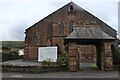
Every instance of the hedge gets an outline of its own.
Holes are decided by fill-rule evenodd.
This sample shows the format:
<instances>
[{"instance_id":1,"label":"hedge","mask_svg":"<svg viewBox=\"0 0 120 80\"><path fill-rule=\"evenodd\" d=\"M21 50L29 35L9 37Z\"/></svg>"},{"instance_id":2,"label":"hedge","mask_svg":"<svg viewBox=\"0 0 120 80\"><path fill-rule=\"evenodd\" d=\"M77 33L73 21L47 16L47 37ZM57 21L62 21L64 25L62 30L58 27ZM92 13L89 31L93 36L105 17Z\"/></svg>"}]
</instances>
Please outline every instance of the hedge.
<instances>
[{"instance_id":1,"label":"hedge","mask_svg":"<svg viewBox=\"0 0 120 80\"><path fill-rule=\"evenodd\" d=\"M15 54L10 54L2 53L2 61L6 61L10 60L19 59L23 58L23 56L13 55Z\"/></svg>"},{"instance_id":2,"label":"hedge","mask_svg":"<svg viewBox=\"0 0 120 80\"><path fill-rule=\"evenodd\" d=\"M5 72L19 72L23 73L21 72L26 73L39 73L52 72L63 72L67 71L66 67L56 66L31 66L21 65L23 66L19 65L2 65L2 71Z\"/></svg>"},{"instance_id":3,"label":"hedge","mask_svg":"<svg viewBox=\"0 0 120 80\"><path fill-rule=\"evenodd\" d=\"M120 65L120 53L118 49L116 49L118 48L113 45L112 46L112 50L113 58L113 64L118 65Z\"/></svg>"}]
</instances>

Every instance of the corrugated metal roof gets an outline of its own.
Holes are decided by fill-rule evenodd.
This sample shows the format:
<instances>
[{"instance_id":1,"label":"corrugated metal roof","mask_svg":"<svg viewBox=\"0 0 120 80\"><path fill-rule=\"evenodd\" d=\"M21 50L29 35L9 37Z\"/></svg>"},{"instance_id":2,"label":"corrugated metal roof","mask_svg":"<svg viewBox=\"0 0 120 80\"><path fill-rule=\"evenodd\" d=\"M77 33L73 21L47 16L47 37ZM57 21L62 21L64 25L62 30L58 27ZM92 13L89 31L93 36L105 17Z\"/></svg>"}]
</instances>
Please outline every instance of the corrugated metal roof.
<instances>
[{"instance_id":1,"label":"corrugated metal roof","mask_svg":"<svg viewBox=\"0 0 120 80\"><path fill-rule=\"evenodd\" d=\"M65 38L68 39L116 39L112 37L103 31L99 25L83 25L79 27L74 27L74 29L72 33L67 37Z\"/></svg>"}]
</instances>

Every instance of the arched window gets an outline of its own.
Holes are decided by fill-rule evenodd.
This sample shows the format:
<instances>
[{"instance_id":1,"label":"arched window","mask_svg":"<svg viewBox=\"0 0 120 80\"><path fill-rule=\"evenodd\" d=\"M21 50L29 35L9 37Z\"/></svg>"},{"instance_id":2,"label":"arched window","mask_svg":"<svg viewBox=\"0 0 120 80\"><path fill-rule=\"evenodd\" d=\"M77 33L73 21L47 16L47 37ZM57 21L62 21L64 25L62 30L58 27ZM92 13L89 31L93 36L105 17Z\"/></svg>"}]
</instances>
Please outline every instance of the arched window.
<instances>
[{"instance_id":1,"label":"arched window","mask_svg":"<svg viewBox=\"0 0 120 80\"><path fill-rule=\"evenodd\" d=\"M60 22L59 27L60 31L59 32L60 36L64 36L64 23L62 22Z\"/></svg>"},{"instance_id":2,"label":"arched window","mask_svg":"<svg viewBox=\"0 0 120 80\"><path fill-rule=\"evenodd\" d=\"M69 11L72 12L74 9L72 5L70 5L70 7Z\"/></svg>"},{"instance_id":3,"label":"arched window","mask_svg":"<svg viewBox=\"0 0 120 80\"><path fill-rule=\"evenodd\" d=\"M48 30L47 28L48 35L52 35L52 23L50 22L48 22Z\"/></svg>"},{"instance_id":4,"label":"arched window","mask_svg":"<svg viewBox=\"0 0 120 80\"><path fill-rule=\"evenodd\" d=\"M69 27L69 35L73 30L73 24L75 24L71 21L70 20Z\"/></svg>"}]
</instances>

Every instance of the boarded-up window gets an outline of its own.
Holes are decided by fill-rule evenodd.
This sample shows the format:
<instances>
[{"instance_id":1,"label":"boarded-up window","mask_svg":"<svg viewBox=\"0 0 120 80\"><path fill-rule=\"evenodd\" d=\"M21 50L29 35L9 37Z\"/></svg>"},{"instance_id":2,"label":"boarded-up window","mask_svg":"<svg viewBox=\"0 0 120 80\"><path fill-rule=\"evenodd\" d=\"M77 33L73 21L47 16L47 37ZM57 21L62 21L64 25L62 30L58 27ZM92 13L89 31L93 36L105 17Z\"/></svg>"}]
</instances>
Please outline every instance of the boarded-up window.
<instances>
[{"instance_id":1,"label":"boarded-up window","mask_svg":"<svg viewBox=\"0 0 120 80\"><path fill-rule=\"evenodd\" d=\"M64 36L64 23L62 22L61 21L59 25L60 33L59 31L60 35L60 36Z\"/></svg>"},{"instance_id":2,"label":"boarded-up window","mask_svg":"<svg viewBox=\"0 0 120 80\"><path fill-rule=\"evenodd\" d=\"M52 33L52 23L50 22L48 22L48 30L47 28L48 35L51 35Z\"/></svg>"},{"instance_id":3,"label":"boarded-up window","mask_svg":"<svg viewBox=\"0 0 120 80\"><path fill-rule=\"evenodd\" d=\"M73 23L72 20L69 24L69 35L73 30Z\"/></svg>"}]
</instances>

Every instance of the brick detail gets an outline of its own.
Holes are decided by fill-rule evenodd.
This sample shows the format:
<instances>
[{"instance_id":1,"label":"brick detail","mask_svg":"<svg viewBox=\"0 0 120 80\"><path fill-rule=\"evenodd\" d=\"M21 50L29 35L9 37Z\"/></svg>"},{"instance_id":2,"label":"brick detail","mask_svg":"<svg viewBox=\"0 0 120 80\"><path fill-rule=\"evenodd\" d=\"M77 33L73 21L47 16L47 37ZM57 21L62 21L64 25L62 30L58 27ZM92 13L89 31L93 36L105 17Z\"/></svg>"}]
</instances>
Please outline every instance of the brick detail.
<instances>
[{"instance_id":1,"label":"brick detail","mask_svg":"<svg viewBox=\"0 0 120 80\"><path fill-rule=\"evenodd\" d=\"M113 63L112 54L111 47L111 43L104 43L104 69L107 70L113 70Z\"/></svg>"},{"instance_id":2,"label":"brick detail","mask_svg":"<svg viewBox=\"0 0 120 80\"><path fill-rule=\"evenodd\" d=\"M68 44L69 50L69 71L77 71L78 70L77 67L77 48L75 43L70 43Z\"/></svg>"}]
</instances>

